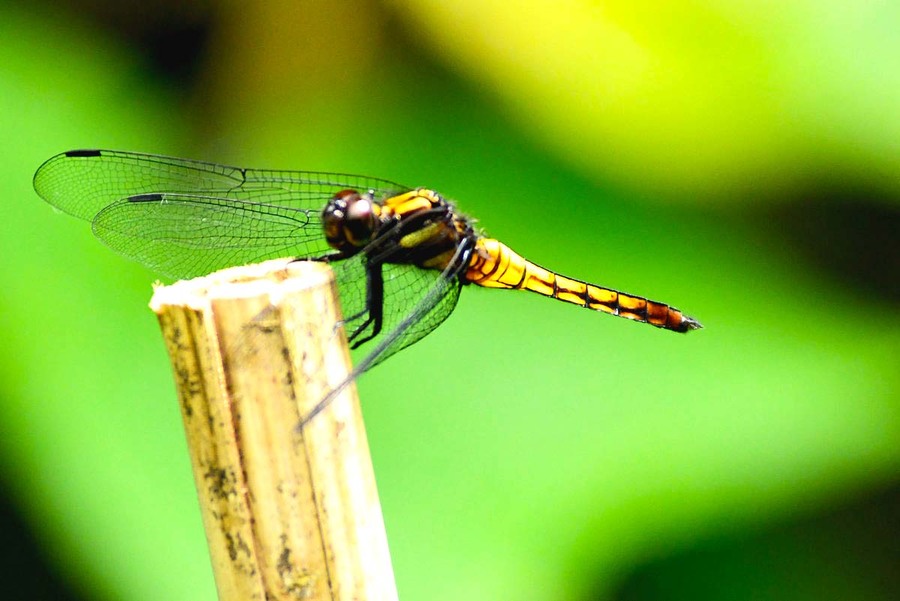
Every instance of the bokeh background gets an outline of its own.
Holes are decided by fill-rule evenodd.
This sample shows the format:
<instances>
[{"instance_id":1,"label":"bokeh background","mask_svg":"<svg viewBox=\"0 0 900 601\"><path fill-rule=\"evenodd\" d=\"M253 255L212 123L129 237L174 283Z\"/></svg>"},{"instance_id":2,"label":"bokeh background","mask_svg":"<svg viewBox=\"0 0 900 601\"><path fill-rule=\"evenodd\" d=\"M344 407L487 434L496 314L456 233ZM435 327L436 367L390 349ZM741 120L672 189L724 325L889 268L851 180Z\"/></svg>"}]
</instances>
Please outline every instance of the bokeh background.
<instances>
[{"instance_id":1,"label":"bokeh background","mask_svg":"<svg viewBox=\"0 0 900 601\"><path fill-rule=\"evenodd\" d=\"M170 154L249 166L358 172L437 189L524 256L570 275L669 302L701 320L707 328L683 337L520 293L466 289L453 316L437 332L359 380L400 597L414 600L900 599L900 62L900 3L851 1L634 3L470 0L202 1L38 0L0 4L0 184L3 198L0 393L4 599L211 601L215 593L167 358L148 302L156 275L111 253L92 237L88 225L55 212L31 190L31 174L49 156L73 148L107 147Z\"/></svg>"}]
</instances>

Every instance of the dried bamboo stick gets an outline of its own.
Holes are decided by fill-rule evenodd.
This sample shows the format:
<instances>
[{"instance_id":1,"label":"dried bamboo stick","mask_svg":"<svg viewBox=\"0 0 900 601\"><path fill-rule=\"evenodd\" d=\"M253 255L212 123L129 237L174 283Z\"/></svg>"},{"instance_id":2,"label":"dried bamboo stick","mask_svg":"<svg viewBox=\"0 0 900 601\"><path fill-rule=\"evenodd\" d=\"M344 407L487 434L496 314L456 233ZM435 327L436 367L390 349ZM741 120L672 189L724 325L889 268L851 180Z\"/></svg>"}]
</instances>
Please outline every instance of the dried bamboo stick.
<instances>
[{"instance_id":1,"label":"dried bamboo stick","mask_svg":"<svg viewBox=\"0 0 900 601\"><path fill-rule=\"evenodd\" d=\"M335 323L340 319L332 271L324 264L276 260L253 266L225 270L206 277L157 288L150 306L157 313L171 359L220 601L331 600L396 600L397 595L369 452L355 387L350 386L298 433L296 426L304 415L350 372L349 356L343 331L335 335Z\"/></svg>"}]
</instances>

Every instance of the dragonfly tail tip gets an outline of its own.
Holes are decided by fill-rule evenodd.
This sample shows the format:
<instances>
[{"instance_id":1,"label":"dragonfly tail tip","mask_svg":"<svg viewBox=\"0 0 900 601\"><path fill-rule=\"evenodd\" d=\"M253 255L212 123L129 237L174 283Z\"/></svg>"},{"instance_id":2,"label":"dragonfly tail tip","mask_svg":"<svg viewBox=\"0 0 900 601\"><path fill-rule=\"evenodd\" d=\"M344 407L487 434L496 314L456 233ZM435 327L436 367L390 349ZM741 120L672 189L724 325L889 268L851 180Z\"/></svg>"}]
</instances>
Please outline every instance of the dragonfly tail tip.
<instances>
[{"instance_id":1,"label":"dragonfly tail tip","mask_svg":"<svg viewBox=\"0 0 900 601\"><path fill-rule=\"evenodd\" d=\"M683 316L682 321L680 329L681 332L687 332L693 330L698 330L703 328L703 326L700 322L695 319L688 316Z\"/></svg>"}]
</instances>

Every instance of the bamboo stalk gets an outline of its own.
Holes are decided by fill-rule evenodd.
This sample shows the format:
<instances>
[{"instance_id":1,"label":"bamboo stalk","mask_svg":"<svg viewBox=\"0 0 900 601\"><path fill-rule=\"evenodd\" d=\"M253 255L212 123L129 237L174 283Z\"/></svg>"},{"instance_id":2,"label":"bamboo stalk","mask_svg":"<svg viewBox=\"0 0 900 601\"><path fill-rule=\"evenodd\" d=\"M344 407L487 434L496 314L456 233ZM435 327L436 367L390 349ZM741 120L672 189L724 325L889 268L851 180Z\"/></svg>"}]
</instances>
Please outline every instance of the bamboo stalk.
<instances>
[{"instance_id":1,"label":"bamboo stalk","mask_svg":"<svg viewBox=\"0 0 900 601\"><path fill-rule=\"evenodd\" d=\"M327 265L276 260L253 266L225 270L203 278L157 287L150 307L157 313L171 360L220 601L331 600L397 600L397 595L369 452L355 386L349 386L320 414L298 432L295 425L327 392L345 378L351 367L344 333L335 334L335 325L340 318L333 275Z\"/></svg>"}]
</instances>

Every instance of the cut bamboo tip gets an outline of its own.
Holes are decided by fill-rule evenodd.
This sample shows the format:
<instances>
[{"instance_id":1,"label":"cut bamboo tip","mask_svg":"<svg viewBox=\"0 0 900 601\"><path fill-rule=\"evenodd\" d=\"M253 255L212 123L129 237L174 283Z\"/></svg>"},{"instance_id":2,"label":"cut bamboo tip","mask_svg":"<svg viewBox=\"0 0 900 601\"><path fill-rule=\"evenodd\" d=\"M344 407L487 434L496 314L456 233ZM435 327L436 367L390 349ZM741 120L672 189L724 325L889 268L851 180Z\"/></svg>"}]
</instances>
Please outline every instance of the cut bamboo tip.
<instances>
[{"instance_id":1,"label":"cut bamboo tip","mask_svg":"<svg viewBox=\"0 0 900 601\"><path fill-rule=\"evenodd\" d=\"M224 270L206 277L156 287L150 307L157 313L171 360L220 601L273 600L395 600L397 596L370 456L355 386L349 386L299 433L295 426L351 369L344 332L335 327L340 318L333 275L326 264L284 260Z\"/></svg>"}]
</instances>

